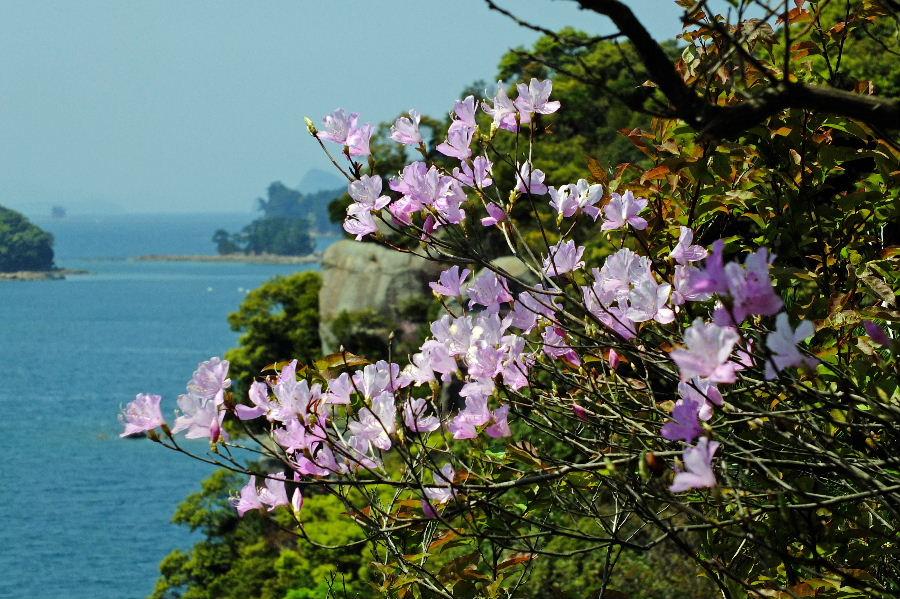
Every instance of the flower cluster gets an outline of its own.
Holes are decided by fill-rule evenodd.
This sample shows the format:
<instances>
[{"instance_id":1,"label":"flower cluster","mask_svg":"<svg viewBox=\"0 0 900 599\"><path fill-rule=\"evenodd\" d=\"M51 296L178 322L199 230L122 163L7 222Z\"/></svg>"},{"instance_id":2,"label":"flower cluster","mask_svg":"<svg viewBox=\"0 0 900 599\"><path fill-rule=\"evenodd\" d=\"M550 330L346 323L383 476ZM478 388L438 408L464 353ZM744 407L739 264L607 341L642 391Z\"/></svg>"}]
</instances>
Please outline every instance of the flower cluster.
<instances>
[{"instance_id":1,"label":"flower cluster","mask_svg":"<svg viewBox=\"0 0 900 599\"><path fill-rule=\"evenodd\" d=\"M694 242L695 230L681 225L666 264L624 246L626 238L650 227L643 215L649 201L627 190L612 194L604 204L604 187L584 180L553 186L531 160L515 161L515 180L496 182L491 160L479 140L532 123L536 115L550 115L561 107L550 99L552 82L534 80L517 86L518 98L512 100L501 82L493 99L479 104L491 120L490 133L479 131L478 103L472 95L456 102L445 139L435 150L459 164L451 169L414 160L388 181L389 193L378 174L359 174L350 182L345 230L359 240L377 233L379 219L427 243L438 239L442 228L467 226L468 219L509 233L510 211L497 187L507 185L511 204L518 195L549 196L549 206L559 225L565 220L592 228L603 214L598 230L622 236L620 248L586 273L585 247L560 232L558 241L543 248L541 262L527 265L539 282L527 283L485 262L458 256L444 257L453 264L429 285L448 310L430 325L430 334L405 365L382 361L312 379L299 377L297 360L282 365L276 376L252 384L245 402L226 401L228 363L215 358L200 365L178 403L181 412L170 432L164 425L158 396L140 395L124 411L125 435L162 428L170 436L184 430L187 437L224 441L223 418L230 413L239 421L263 420L292 480L280 472L267 475L261 488L253 477L235 501L239 513L291 505L296 512L303 501L298 485L310 480L384 469L385 454L412 437L428 447L428 435L444 435L456 441L509 438L515 406L502 398L529 389L537 366L579 370L590 357L580 349L590 327L600 328L622 342L638 344L661 331L678 334L678 315L688 304L717 299L709 320L699 317L683 330L683 344L668 354L679 376L678 399L660 433L664 441L681 443L683 468L676 470L670 491L677 492L716 486L713 460L720 445L707 425L726 401L718 385L732 385L761 362L740 327L748 318L777 316L776 325L765 341L764 374L770 380L787 368L816 364L797 345L814 332L805 320L793 329L768 272L774 258L762 247L743 261L724 262L724 241L713 243L712 252ZM344 145L347 158L368 155L372 125L358 125L358 115L339 109L326 117L317 138ZM431 470L434 483L420 487L426 516L457 497L456 471L450 463ZM390 138L403 145L424 147L418 112L412 110L393 124ZM447 405L436 402L438 388L455 382L458 396ZM609 367L615 371L622 357L614 348L607 348ZM590 421L590 413L575 403L572 409L581 421ZM288 485L298 486L289 502Z\"/></svg>"}]
</instances>

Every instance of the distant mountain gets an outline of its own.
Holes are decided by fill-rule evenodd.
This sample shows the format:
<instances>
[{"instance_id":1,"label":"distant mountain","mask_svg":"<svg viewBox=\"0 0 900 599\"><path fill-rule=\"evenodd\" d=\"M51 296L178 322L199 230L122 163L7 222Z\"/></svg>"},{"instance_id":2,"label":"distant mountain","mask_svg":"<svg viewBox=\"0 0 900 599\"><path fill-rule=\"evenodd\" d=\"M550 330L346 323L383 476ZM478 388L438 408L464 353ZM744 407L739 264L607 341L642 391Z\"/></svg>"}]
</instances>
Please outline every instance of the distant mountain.
<instances>
[{"instance_id":1,"label":"distant mountain","mask_svg":"<svg viewBox=\"0 0 900 599\"><path fill-rule=\"evenodd\" d=\"M326 190L333 190L346 187L347 181L335 173L329 172L319 169L310 169L302 178L296 189L303 194L314 194Z\"/></svg>"},{"instance_id":2,"label":"distant mountain","mask_svg":"<svg viewBox=\"0 0 900 599\"><path fill-rule=\"evenodd\" d=\"M44 271L52 269L54 265L53 236L32 223L20 213L0 206L0 272L31 271Z\"/></svg>"}]
</instances>

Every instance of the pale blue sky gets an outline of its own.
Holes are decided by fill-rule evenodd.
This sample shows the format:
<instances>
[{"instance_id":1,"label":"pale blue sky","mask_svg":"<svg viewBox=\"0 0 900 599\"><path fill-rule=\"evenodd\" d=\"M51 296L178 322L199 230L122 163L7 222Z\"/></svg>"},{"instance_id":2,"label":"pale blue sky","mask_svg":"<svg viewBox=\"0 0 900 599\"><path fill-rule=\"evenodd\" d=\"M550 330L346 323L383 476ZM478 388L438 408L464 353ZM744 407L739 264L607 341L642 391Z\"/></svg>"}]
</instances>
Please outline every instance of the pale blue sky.
<instances>
[{"instance_id":1,"label":"pale blue sky","mask_svg":"<svg viewBox=\"0 0 900 599\"><path fill-rule=\"evenodd\" d=\"M246 211L273 179L294 186L308 169L328 166L304 128L305 114L317 120L338 105L359 112L366 121L379 122L411 107L433 115L447 112L463 87L477 79L492 80L499 57L509 47L530 43L538 36L489 11L481 0L250 1L0 0L0 204L39 211L44 204L110 203L135 212ZM554 29L569 24L597 33L611 32L611 24L603 18L577 10L573 4L557 0L499 0L503 6ZM658 37L672 37L679 29L677 6L670 0L632 0L632 7Z\"/></svg>"}]
</instances>

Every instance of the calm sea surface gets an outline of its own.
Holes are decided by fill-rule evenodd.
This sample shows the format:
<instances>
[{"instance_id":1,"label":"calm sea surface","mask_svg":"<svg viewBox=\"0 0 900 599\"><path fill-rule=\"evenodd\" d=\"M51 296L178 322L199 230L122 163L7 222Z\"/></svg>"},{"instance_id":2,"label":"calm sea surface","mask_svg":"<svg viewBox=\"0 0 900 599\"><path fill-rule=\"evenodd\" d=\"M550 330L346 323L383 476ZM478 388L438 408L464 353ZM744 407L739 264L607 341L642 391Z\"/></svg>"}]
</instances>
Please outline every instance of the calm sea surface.
<instances>
[{"instance_id":1,"label":"calm sea surface","mask_svg":"<svg viewBox=\"0 0 900 599\"><path fill-rule=\"evenodd\" d=\"M216 227L236 230L253 218L249 215L156 215L152 216L72 217L56 221L36 221L56 235L57 265L88 270L93 274L56 281L0 283L0 592L2 599L123 599L147 596L153 590L160 560L175 547L190 547L193 538L188 531L169 523L176 506L210 471L208 467L174 454L146 440L121 440L117 412L139 391L162 393L169 414L196 364L233 346L237 336L227 327L226 315L236 309L246 292L276 275L290 273L308 266L132 262L127 257L153 253L215 253L209 238Z\"/></svg>"}]
</instances>

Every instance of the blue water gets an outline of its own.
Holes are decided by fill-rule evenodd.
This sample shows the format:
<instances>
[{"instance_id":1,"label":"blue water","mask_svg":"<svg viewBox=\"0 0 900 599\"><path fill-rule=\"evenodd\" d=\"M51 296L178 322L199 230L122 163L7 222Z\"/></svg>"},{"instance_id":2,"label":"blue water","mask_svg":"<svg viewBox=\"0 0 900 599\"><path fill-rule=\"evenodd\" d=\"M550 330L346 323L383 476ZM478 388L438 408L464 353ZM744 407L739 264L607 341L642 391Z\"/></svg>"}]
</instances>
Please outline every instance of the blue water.
<instances>
[{"instance_id":1,"label":"blue water","mask_svg":"<svg viewBox=\"0 0 900 599\"><path fill-rule=\"evenodd\" d=\"M236 335L227 327L226 315L236 309L246 292L275 275L293 272L306 266L134 262L122 258L149 253L212 253L210 232L220 226L236 229L250 218L238 215L83 218L40 222L57 236L57 265L90 270L92 274L60 281L0 283L0 597L20 599L123 599L146 596L153 590L160 560L175 547L189 547L194 537L169 522L177 505L211 470L206 466L172 453L146 440L120 440L117 411L139 391L160 393L169 412L196 364L235 345Z\"/></svg>"}]
</instances>

